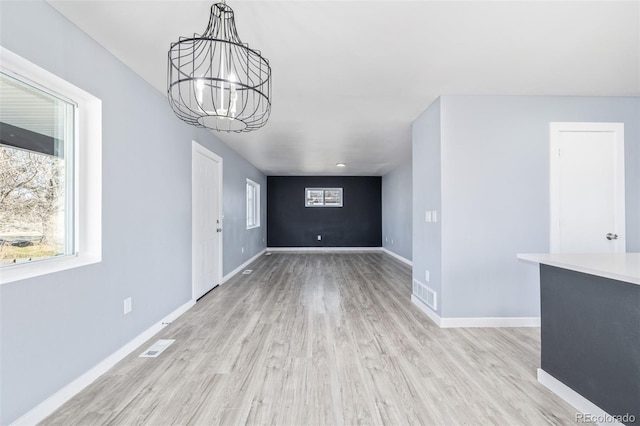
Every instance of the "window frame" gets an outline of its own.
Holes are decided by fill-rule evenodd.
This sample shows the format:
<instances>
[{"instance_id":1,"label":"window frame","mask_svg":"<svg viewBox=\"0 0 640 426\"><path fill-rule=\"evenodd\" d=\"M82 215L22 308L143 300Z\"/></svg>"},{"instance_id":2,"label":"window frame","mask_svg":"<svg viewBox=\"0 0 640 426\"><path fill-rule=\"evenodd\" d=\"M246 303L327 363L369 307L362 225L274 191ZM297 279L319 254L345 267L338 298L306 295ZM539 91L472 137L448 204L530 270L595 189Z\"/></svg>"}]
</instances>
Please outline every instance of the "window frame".
<instances>
[{"instance_id":1,"label":"window frame","mask_svg":"<svg viewBox=\"0 0 640 426\"><path fill-rule=\"evenodd\" d=\"M342 208L344 203L344 192L342 187L338 188L332 187L333 188L325 187L309 187L305 189L304 198L305 196L305 208L309 207L312 208ZM326 204L326 191L338 191L340 195L340 200L339 204ZM308 195L310 191L322 191L322 204L313 204L309 203L309 199Z\"/></svg>"},{"instance_id":2,"label":"window frame","mask_svg":"<svg viewBox=\"0 0 640 426\"><path fill-rule=\"evenodd\" d=\"M248 178L246 180L246 229L252 229L259 228L261 225L260 220L261 212L260 188L260 184ZM254 223L249 223L250 200L249 199L249 189L250 187L253 193L252 207L254 219Z\"/></svg>"},{"instance_id":3,"label":"window frame","mask_svg":"<svg viewBox=\"0 0 640 426\"><path fill-rule=\"evenodd\" d=\"M53 273L90 264L100 262L102 253L102 129L102 104L101 100L67 81L25 59L0 45L0 63L4 72L27 82L31 82L47 91L51 92L62 98L68 99L76 105L74 125L73 194L73 212L74 222L71 230L73 241L73 253L29 262L3 266L0 275L1 284Z\"/></svg>"}]
</instances>

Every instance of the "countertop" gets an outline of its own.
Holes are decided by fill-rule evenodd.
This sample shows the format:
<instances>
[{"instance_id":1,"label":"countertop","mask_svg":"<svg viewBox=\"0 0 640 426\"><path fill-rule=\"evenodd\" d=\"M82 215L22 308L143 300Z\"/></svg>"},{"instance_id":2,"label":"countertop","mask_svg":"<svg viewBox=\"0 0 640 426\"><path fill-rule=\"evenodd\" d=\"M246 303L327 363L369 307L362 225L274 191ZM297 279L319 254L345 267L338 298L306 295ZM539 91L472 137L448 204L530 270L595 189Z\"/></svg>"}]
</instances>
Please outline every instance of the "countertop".
<instances>
[{"instance_id":1,"label":"countertop","mask_svg":"<svg viewBox=\"0 0 640 426\"><path fill-rule=\"evenodd\" d=\"M530 254L518 254L517 258L523 260L552 266L626 282L634 284L640 285L640 253L618 253L596 254Z\"/></svg>"}]
</instances>

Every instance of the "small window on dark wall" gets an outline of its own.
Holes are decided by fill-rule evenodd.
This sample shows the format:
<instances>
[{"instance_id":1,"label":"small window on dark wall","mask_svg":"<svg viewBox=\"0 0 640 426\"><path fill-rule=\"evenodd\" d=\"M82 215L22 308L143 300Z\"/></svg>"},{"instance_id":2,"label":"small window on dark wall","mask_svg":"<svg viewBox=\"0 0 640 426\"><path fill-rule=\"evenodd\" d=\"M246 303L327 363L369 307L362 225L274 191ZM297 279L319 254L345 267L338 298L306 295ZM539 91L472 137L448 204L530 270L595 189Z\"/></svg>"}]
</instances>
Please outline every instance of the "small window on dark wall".
<instances>
[{"instance_id":1,"label":"small window on dark wall","mask_svg":"<svg viewBox=\"0 0 640 426\"><path fill-rule=\"evenodd\" d=\"M305 207L343 207L343 188L305 188Z\"/></svg>"}]
</instances>

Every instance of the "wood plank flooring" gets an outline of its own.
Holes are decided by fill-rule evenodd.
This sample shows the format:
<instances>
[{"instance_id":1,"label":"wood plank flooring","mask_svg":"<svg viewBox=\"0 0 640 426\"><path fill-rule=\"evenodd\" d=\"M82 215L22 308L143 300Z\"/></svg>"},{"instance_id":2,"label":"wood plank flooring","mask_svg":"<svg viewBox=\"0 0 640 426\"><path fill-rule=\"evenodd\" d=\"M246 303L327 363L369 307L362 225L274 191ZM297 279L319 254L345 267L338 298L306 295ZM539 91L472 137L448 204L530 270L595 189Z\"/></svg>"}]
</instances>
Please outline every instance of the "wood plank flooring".
<instances>
[{"instance_id":1,"label":"wood plank flooring","mask_svg":"<svg viewBox=\"0 0 640 426\"><path fill-rule=\"evenodd\" d=\"M574 424L575 410L536 382L540 348L539 329L439 329L410 302L411 269L384 253L348 253L276 253L260 258L250 266L252 275L238 275L200 300L197 305L43 421L47 425L215 425L219 424L284 425L420 424L427 425L519 425ZM139 353L158 338L177 339L159 358L138 358Z\"/></svg>"}]
</instances>

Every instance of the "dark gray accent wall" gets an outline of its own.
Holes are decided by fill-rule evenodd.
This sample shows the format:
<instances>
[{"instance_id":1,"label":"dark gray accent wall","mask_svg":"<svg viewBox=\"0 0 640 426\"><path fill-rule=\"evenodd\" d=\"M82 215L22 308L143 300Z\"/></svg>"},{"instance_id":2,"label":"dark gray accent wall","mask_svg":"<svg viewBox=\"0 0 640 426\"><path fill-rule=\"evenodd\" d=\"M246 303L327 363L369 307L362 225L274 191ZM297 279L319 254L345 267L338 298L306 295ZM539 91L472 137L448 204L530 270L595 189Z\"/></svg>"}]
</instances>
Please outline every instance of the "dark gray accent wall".
<instances>
[{"instance_id":1,"label":"dark gray accent wall","mask_svg":"<svg viewBox=\"0 0 640 426\"><path fill-rule=\"evenodd\" d=\"M412 163L410 158L405 163L388 173L382 177L382 243L384 248L408 260L412 260Z\"/></svg>"},{"instance_id":2,"label":"dark gray accent wall","mask_svg":"<svg viewBox=\"0 0 640 426\"><path fill-rule=\"evenodd\" d=\"M267 181L267 223L269 247L381 247L381 177L309 176L268 176ZM343 207L305 207L305 189L309 187L336 187L343 188ZM318 235L322 235L322 240L317 240Z\"/></svg>"},{"instance_id":3,"label":"dark gray accent wall","mask_svg":"<svg viewBox=\"0 0 640 426\"><path fill-rule=\"evenodd\" d=\"M92 265L0 285L0 425L10 423L83 374L171 312L191 300L191 144L194 139L223 158L224 274L229 273L266 247L266 227L246 230L245 184L248 177L262 185L262 200L266 199L266 177L211 133L182 123L172 112L165 97L43 1L0 1L0 39L2 46L101 99L103 112L102 262ZM123 299L133 297L133 312L123 316ZM267 220L263 207L262 224Z\"/></svg>"},{"instance_id":4,"label":"dark gray accent wall","mask_svg":"<svg viewBox=\"0 0 640 426\"><path fill-rule=\"evenodd\" d=\"M635 421L624 424L640 424L640 285L600 277L540 264L541 304L541 366L543 370L574 390L611 415L634 415Z\"/></svg>"}]
</instances>

